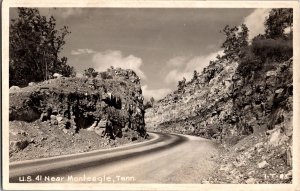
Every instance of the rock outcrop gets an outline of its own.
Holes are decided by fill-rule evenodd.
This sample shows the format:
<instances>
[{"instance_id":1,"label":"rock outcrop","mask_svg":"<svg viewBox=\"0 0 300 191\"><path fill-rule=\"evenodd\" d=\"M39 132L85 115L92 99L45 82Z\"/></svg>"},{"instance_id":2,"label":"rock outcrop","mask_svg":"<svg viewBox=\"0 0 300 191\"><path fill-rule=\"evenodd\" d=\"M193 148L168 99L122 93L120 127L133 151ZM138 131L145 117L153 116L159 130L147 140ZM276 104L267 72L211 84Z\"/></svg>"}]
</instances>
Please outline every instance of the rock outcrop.
<instances>
[{"instance_id":1,"label":"rock outcrop","mask_svg":"<svg viewBox=\"0 0 300 191\"><path fill-rule=\"evenodd\" d=\"M148 128L153 128L158 130L171 129L170 131L187 134L199 135L205 137L211 137L220 138L222 123L229 121L233 110L233 100L231 99L232 95L235 72L238 65L236 62L212 62L209 66L205 68L201 74L197 78L185 84L185 85L181 91L175 91L156 103L153 107L147 110L145 118Z\"/></svg>"},{"instance_id":2,"label":"rock outcrop","mask_svg":"<svg viewBox=\"0 0 300 191\"><path fill-rule=\"evenodd\" d=\"M99 137L99 139L109 139L114 140L117 138L123 138L132 141L148 136L145 130L143 98L139 78L132 70L114 69L109 69L108 71L100 73L97 77L93 78L82 77L66 78L63 77L46 81L22 88L10 92L9 109L9 119L11 122L16 121L23 121L27 123L47 123L51 128L60 129L62 134L66 133L71 135L80 134L81 130L95 132ZM12 147L17 147L22 149L24 144L12 144ZM18 124L23 125L20 123L14 123L14 125Z\"/></svg>"},{"instance_id":3,"label":"rock outcrop","mask_svg":"<svg viewBox=\"0 0 300 191\"><path fill-rule=\"evenodd\" d=\"M292 81L292 59L283 63L273 63L273 68L269 70L262 70L255 73L253 72L244 77L237 70L239 64L236 62L221 61L213 62L207 67L203 71L197 78L185 84L184 88L180 91L175 91L156 103L152 108L147 109L145 116L145 120L148 128L161 131L166 131L197 135L209 138L213 138L225 143L234 143L239 139L250 134L283 128L286 133L290 136L292 129L291 125L292 99L293 88Z\"/></svg>"},{"instance_id":4,"label":"rock outcrop","mask_svg":"<svg viewBox=\"0 0 300 191\"><path fill-rule=\"evenodd\" d=\"M215 183L289 183L292 179L291 168L292 170L292 116L293 84L292 80L293 68L293 58L287 61L279 62L265 63L260 69L254 72L247 72L242 75L239 71L240 62L221 60L215 62L211 62L209 66L203 70L203 72L191 81L185 84L179 91L175 91L156 103L153 107L146 110L145 119L147 129L157 131L195 135L215 140L224 146L224 153L219 156L220 164L220 168L212 178L208 181Z\"/></svg>"}]
</instances>

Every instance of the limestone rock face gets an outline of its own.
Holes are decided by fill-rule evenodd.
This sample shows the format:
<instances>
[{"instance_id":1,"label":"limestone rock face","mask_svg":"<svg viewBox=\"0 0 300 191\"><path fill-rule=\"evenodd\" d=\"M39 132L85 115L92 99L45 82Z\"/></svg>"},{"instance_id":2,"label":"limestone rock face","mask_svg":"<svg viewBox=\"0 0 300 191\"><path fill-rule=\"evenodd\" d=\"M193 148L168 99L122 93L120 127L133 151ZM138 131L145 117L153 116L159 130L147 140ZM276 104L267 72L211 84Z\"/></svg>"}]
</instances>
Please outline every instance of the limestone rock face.
<instances>
[{"instance_id":1,"label":"limestone rock face","mask_svg":"<svg viewBox=\"0 0 300 191\"><path fill-rule=\"evenodd\" d=\"M35 84L24 88L16 89L10 95L10 102L9 115L10 121L21 121L32 122L38 120L45 122L49 121L49 125L55 128L65 129L64 132L69 131L73 133L77 133L82 129L87 129L90 131L94 131L98 134L112 139L126 135L128 137L134 137L139 136L143 137L146 135L144 119L144 110L142 93L138 76L132 70L110 69L108 71L100 73L99 77L91 78L81 77L52 79L47 81ZM123 130L125 127L127 130Z\"/></svg>"},{"instance_id":2,"label":"limestone rock face","mask_svg":"<svg viewBox=\"0 0 300 191\"><path fill-rule=\"evenodd\" d=\"M208 138L212 138L226 144L234 144L240 139L250 134L264 132L270 130L274 130L270 135L270 145L277 146L290 141L292 132L292 97L293 93L292 72L293 59L287 61L280 63L272 63L273 67L269 69L267 68L254 72L249 72L246 76L242 76L237 70L239 63L235 62L221 61L213 62L207 67L203 71L198 78L186 83L182 91L175 91L153 105L153 107L146 110L145 121L148 129L152 129L158 131L163 131L197 135Z\"/></svg>"},{"instance_id":3,"label":"limestone rock face","mask_svg":"<svg viewBox=\"0 0 300 191\"><path fill-rule=\"evenodd\" d=\"M152 108L146 109L145 119L146 125L148 130L195 135L210 139L220 143L225 152L219 156L220 167L210 179L215 183L245 183L249 184L262 183L291 183L293 178L291 173L293 160L292 144L293 88L292 75L293 59L284 62L262 63L261 69L251 72L244 71L243 75L239 73L241 68L239 62L231 62L225 61L213 62L198 76L191 81L180 87L180 91L176 91L168 95L160 101L156 102ZM262 176L272 174L275 176L264 177Z\"/></svg>"},{"instance_id":4,"label":"limestone rock face","mask_svg":"<svg viewBox=\"0 0 300 191\"><path fill-rule=\"evenodd\" d=\"M188 134L201 135L199 136L220 138L221 133L220 129L223 123L227 123L232 131L235 127L234 124L237 119L233 109L232 91L235 87L232 84L240 79L234 79L234 75L238 64L234 62L228 62L226 63L217 63L209 65L198 77L198 79L187 83L184 89L185 94L177 91L168 95L163 99L157 102L153 108L147 109L145 116L147 127L157 129L167 128L172 129L176 132Z\"/></svg>"}]
</instances>

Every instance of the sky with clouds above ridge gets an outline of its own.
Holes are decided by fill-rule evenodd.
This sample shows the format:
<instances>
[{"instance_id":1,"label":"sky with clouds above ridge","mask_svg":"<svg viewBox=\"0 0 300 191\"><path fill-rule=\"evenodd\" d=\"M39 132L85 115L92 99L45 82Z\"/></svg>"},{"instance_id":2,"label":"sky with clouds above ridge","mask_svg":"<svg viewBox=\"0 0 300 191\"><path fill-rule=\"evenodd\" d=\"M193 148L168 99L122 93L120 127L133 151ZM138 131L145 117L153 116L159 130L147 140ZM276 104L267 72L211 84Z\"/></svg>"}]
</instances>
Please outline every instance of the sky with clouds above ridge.
<instances>
[{"instance_id":1,"label":"sky with clouds above ridge","mask_svg":"<svg viewBox=\"0 0 300 191\"><path fill-rule=\"evenodd\" d=\"M72 33L67 37L65 46L60 55L68 57L68 64L75 67L76 71L82 73L84 69L92 67L99 71L105 70L111 65L133 69L141 77L144 96L148 99L152 96L156 99L160 99L168 93L175 89L178 81L184 76L189 80L192 76L193 70L201 71L221 51L220 47L225 38L220 32L226 25L235 26L245 22L249 28L251 37L263 32L263 22L268 13L269 9L226 9L158 8L58 8L54 9L42 8L40 11L42 15L53 15L57 21L57 26L67 25ZM12 18L16 16L16 9L11 9L10 15Z\"/></svg>"}]
</instances>

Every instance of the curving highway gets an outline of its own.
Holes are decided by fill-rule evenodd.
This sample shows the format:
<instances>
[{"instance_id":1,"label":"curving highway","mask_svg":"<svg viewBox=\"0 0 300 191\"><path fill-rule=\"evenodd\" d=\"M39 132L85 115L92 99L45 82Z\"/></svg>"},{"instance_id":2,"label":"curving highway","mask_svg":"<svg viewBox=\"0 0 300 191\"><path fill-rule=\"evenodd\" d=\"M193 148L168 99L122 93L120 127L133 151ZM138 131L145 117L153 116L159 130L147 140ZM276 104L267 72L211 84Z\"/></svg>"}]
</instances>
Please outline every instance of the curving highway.
<instances>
[{"instance_id":1,"label":"curving highway","mask_svg":"<svg viewBox=\"0 0 300 191\"><path fill-rule=\"evenodd\" d=\"M36 182L45 183L72 183L76 182L81 183L200 183L210 175L216 168L216 160L218 153L218 146L211 141L201 138L192 136L173 134L155 133L150 133L152 138L151 140L127 146L84 153L55 157L25 161L11 163L9 167L10 177L9 179L11 183L32 183Z\"/></svg>"}]
</instances>

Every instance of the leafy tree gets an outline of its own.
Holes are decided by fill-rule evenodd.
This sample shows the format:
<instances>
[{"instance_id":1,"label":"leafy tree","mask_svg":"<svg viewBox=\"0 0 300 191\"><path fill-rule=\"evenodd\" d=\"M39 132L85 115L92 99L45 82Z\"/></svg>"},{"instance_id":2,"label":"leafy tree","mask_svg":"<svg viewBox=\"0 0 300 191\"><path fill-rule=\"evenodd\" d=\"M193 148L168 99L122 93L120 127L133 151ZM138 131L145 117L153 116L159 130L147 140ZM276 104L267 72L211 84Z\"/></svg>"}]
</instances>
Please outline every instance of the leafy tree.
<instances>
[{"instance_id":1,"label":"leafy tree","mask_svg":"<svg viewBox=\"0 0 300 191\"><path fill-rule=\"evenodd\" d=\"M275 39L277 38L281 38L285 37L284 30L289 27L290 27L292 33L293 19L293 9L291 8L280 8L278 9L272 9L269 14L269 15L265 21L265 31L267 38L271 38Z\"/></svg>"},{"instance_id":2,"label":"leafy tree","mask_svg":"<svg viewBox=\"0 0 300 191\"><path fill-rule=\"evenodd\" d=\"M223 30L224 35L225 33L226 38L221 47L222 48L224 48L224 55L220 58L224 58L230 60L234 59L240 55L240 50L245 47L248 46L248 33L249 31L246 25L244 24L243 23L240 27L240 30L239 28L235 26L231 28L227 24Z\"/></svg>"},{"instance_id":3,"label":"leafy tree","mask_svg":"<svg viewBox=\"0 0 300 191\"><path fill-rule=\"evenodd\" d=\"M154 103L155 101L156 100L152 97L151 96L150 100L152 107Z\"/></svg>"},{"instance_id":4,"label":"leafy tree","mask_svg":"<svg viewBox=\"0 0 300 191\"><path fill-rule=\"evenodd\" d=\"M178 81L178 90L179 92L184 91L184 87L186 86L186 79L184 76L183 79L184 80Z\"/></svg>"},{"instance_id":5,"label":"leafy tree","mask_svg":"<svg viewBox=\"0 0 300 191\"><path fill-rule=\"evenodd\" d=\"M197 71L195 69L193 73L193 77L192 81L198 80L198 75L199 75Z\"/></svg>"},{"instance_id":6,"label":"leafy tree","mask_svg":"<svg viewBox=\"0 0 300 191\"><path fill-rule=\"evenodd\" d=\"M152 108L154 104L154 100L155 101L153 97L151 97L149 101L147 101L144 105L145 109Z\"/></svg>"},{"instance_id":7,"label":"leafy tree","mask_svg":"<svg viewBox=\"0 0 300 191\"><path fill-rule=\"evenodd\" d=\"M238 33L239 47L247 47L248 45L249 31L248 27L244 24L241 24L241 29Z\"/></svg>"},{"instance_id":8,"label":"leafy tree","mask_svg":"<svg viewBox=\"0 0 300 191\"><path fill-rule=\"evenodd\" d=\"M88 77L96 77L98 75L98 71L97 73L94 68L87 68L89 69L84 70L84 75Z\"/></svg>"},{"instance_id":9,"label":"leafy tree","mask_svg":"<svg viewBox=\"0 0 300 191\"><path fill-rule=\"evenodd\" d=\"M293 48L292 33L293 19L292 21L293 13L293 9L272 9L269 14L265 21L265 35L260 34L253 38L251 45L241 48L240 63L237 69L242 76L246 76L252 74L248 71L260 71L265 72L271 70L275 68L275 64L288 60L293 56ZM285 29L290 27L290 33L285 34Z\"/></svg>"},{"instance_id":10,"label":"leafy tree","mask_svg":"<svg viewBox=\"0 0 300 191\"><path fill-rule=\"evenodd\" d=\"M149 108L152 108L153 106L150 101L148 101L144 104L144 108L145 110Z\"/></svg>"},{"instance_id":11,"label":"leafy tree","mask_svg":"<svg viewBox=\"0 0 300 191\"><path fill-rule=\"evenodd\" d=\"M38 9L26 8L18 8L18 16L16 19L12 19L9 30L9 52L10 86L15 85L23 86L32 81L36 82L48 79L53 73L58 72L65 76L69 76L73 73L74 69L66 64L68 62L66 57L59 58L59 54L65 44L65 37L70 33L67 26L60 29L56 29L56 21L52 15L48 20L45 16L41 16Z\"/></svg>"}]
</instances>

